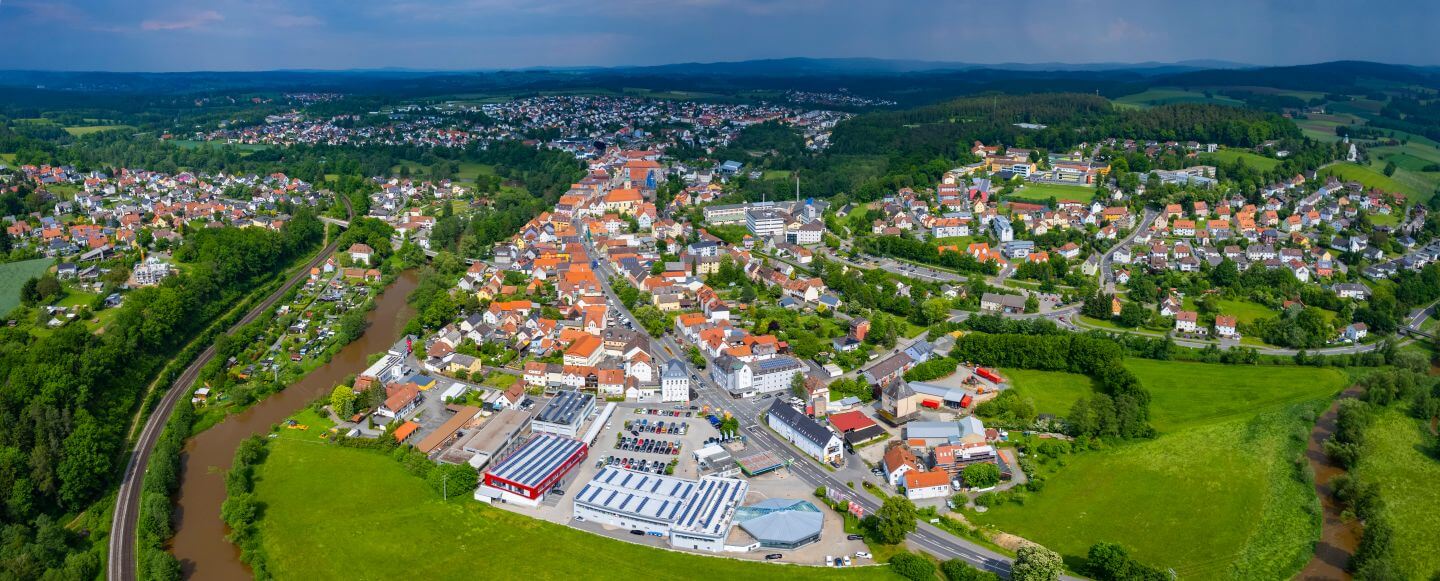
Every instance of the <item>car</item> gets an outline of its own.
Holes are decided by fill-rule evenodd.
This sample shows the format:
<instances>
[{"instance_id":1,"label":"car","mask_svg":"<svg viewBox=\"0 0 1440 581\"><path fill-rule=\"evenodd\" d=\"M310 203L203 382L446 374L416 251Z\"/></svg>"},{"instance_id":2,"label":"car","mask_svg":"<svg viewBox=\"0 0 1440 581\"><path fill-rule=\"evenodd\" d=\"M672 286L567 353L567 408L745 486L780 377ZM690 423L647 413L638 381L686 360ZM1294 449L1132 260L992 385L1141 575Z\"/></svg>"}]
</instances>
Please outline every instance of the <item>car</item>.
<instances>
[{"instance_id":1,"label":"car","mask_svg":"<svg viewBox=\"0 0 1440 581\"><path fill-rule=\"evenodd\" d=\"M552 489L551 493L557 496L563 496L566 492L562 489L557 489Z\"/></svg>"},{"instance_id":2,"label":"car","mask_svg":"<svg viewBox=\"0 0 1440 581\"><path fill-rule=\"evenodd\" d=\"M775 560L783 558L783 555L779 553L773 553L765 556L765 560Z\"/></svg>"},{"instance_id":3,"label":"car","mask_svg":"<svg viewBox=\"0 0 1440 581\"><path fill-rule=\"evenodd\" d=\"M868 559L872 559L873 557L871 553L864 551L860 551L855 554L855 558Z\"/></svg>"},{"instance_id":4,"label":"car","mask_svg":"<svg viewBox=\"0 0 1440 581\"><path fill-rule=\"evenodd\" d=\"M863 535L855 534L849 534L851 535L847 535L847 540L855 541L856 540L863 540Z\"/></svg>"},{"instance_id":5,"label":"car","mask_svg":"<svg viewBox=\"0 0 1440 581\"><path fill-rule=\"evenodd\" d=\"M630 529L630 534L640 536L645 536L645 531L637 529L632 529L631 531Z\"/></svg>"},{"instance_id":6,"label":"car","mask_svg":"<svg viewBox=\"0 0 1440 581\"><path fill-rule=\"evenodd\" d=\"M843 557L843 564L847 567L852 566L852 561L851 556L847 555Z\"/></svg>"},{"instance_id":7,"label":"car","mask_svg":"<svg viewBox=\"0 0 1440 581\"><path fill-rule=\"evenodd\" d=\"M833 566L834 559L831 555L826 555L824 561L825 567L829 567Z\"/></svg>"}]
</instances>

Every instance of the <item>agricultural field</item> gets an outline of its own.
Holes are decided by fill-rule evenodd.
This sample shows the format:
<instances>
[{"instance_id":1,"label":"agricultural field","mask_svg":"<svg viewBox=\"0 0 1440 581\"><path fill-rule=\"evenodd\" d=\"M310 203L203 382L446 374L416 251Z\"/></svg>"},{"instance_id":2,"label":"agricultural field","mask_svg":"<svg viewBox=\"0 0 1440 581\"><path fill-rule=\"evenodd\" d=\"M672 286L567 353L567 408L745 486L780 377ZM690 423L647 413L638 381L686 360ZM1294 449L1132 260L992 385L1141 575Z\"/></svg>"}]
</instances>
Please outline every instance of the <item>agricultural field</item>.
<instances>
[{"instance_id":1,"label":"agricultural field","mask_svg":"<svg viewBox=\"0 0 1440 581\"><path fill-rule=\"evenodd\" d=\"M124 129L127 130L134 130L134 126L124 125L92 125L88 126L68 126L63 129L73 136L79 136L86 135L103 131Z\"/></svg>"},{"instance_id":2,"label":"agricultural field","mask_svg":"<svg viewBox=\"0 0 1440 581\"><path fill-rule=\"evenodd\" d=\"M1378 483L1385 503L1385 511L1394 531L1395 560L1405 577L1415 579L1427 578L1440 571L1440 552L1429 550L1405 550L1418 547L1440 547L1440 520L1434 517L1440 510L1440 489L1433 484L1440 480L1440 461L1425 451L1433 449L1434 436L1425 435L1423 423L1395 408L1380 410L1374 423L1366 430L1365 449L1355 473L1360 479Z\"/></svg>"},{"instance_id":3,"label":"agricultural field","mask_svg":"<svg viewBox=\"0 0 1440 581\"><path fill-rule=\"evenodd\" d=\"M1153 88L1143 92L1125 96L1112 100L1118 105L1123 107L1142 108L1181 103L1209 103L1240 106L1245 103L1231 98L1218 95L1208 96L1203 92L1186 90L1177 88Z\"/></svg>"},{"instance_id":4,"label":"agricultural field","mask_svg":"<svg viewBox=\"0 0 1440 581\"><path fill-rule=\"evenodd\" d=\"M428 579L457 577L547 579L692 579L698 570L717 578L820 579L894 579L886 568L866 567L844 570L778 565L702 556L652 548L611 539L489 507L464 496L446 503L421 479L408 473L395 461L374 451L320 445L315 439L286 437L272 440L268 457L258 468L255 495L265 508L259 527L271 572L278 578L317 579L348 578L363 570L366 577Z\"/></svg>"},{"instance_id":5,"label":"agricultural field","mask_svg":"<svg viewBox=\"0 0 1440 581\"><path fill-rule=\"evenodd\" d=\"M0 316L6 315L20 304L20 290L25 281L43 274L53 262L50 258L41 258L32 260L0 264Z\"/></svg>"},{"instance_id":6,"label":"agricultural field","mask_svg":"<svg viewBox=\"0 0 1440 581\"><path fill-rule=\"evenodd\" d=\"M1080 185L1065 185L1041 183L1027 184L1011 193L1008 198L1014 200L1026 200L1047 203L1052 197L1058 200L1072 200L1088 202L1094 199L1097 193L1095 187Z\"/></svg>"},{"instance_id":7,"label":"agricultural field","mask_svg":"<svg viewBox=\"0 0 1440 581\"><path fill-rule=\"evenodd\" d=\"M1063 372L1020 369L1001 370L1002 374L1011 384L1013 390L1021 396L1030 398L1034 402L1037 413L1061 416L1068 414L1076 401L1093 393L1093 380L1086 375Z\"/></svg>"},{"instance_id":8,"label":"agricultural field","mask_svg":"<svg viewBox=\"0 0 1440 581\"><path fill-rule=\"evenodd\" d=\"M1270 171L1280 164L1280 160L1260 155L1255 153L1237 149L1222 149L1212 153L1203 154L1201 159L1212 159L1221 163L1228 164L1234 163L1237 159L1242 161L1248 166L1264 171Z\"/></svg>"},{"instance_id":9,"label":"agricultural field","mask_svg":"<svg viewBox=\"0 0 1440 581\"><path fill-rule=\"evenodd\" d=\"M1294 477L1293 460L1301 451L1308 425L1299 417L1336 393L1347 381L1344 374L1330 369L1255 366L1251 367L1131 359L1125 364L1152 393L1151 421L1162 434L1156 438L1066 457L1064 466L1049 476L1042 492L1028 494L1023 504L1007 503L970 517L977 522L1039 542L1063 554L1072 568L1080 564L1089 545L1104 540L1123 544L1140 560L1157 567L1174 569L1181 578L1285 578L1309 560L1311 543L1318 535L1317 503L1311 487ZM1019 389L1075 389L1064 373L1034 376L1007 371Z\"/></svg>"}]
</instances>

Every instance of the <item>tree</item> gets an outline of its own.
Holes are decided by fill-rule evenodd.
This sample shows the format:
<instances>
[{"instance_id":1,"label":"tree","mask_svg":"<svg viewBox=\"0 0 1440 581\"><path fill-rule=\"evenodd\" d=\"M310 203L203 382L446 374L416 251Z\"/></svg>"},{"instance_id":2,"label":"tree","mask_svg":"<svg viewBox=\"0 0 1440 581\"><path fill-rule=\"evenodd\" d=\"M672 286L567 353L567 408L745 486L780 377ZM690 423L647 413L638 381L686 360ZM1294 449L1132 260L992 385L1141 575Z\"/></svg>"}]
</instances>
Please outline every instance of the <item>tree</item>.
<instances>
[{"instance_id":1,"label":"tree","mask_svg":"<svg viewBox=\"0 0 1440 581\"><path fill-rule=\"evenodd\" d=\"M1029 294L1026 299L1024 305L1024 313L1033 313L1038 312L1040 304L1037 295L1033 294Z\"/></svg>"},{"instance_id":2,"label":"tree","mask_svg":"<svg viewBox=\"0 0 1440 581\"><path fill-rule=\"evenodd\" d=\"M989 488L999 483L1001 477L999 469L994 463L982 462L966 466L961 472L961 476L966 486L970 488L980 489Z\"/></svg>"},{"instance_id":3,"label":"tree","mask_svg":"<svg viewBox=\"0 0 1440 581\"><path fill-rule=\"evenodd\" d=\"M1100 291L1086 299L1082 307L1082 315L1096 319L1103 320L1109 319L1112 315L1112 305L1113 295L1107 294Z\"/></svg>"},{"instance_id":4,"label":"tree","mask_svg":"<svg viewBox=\"0 0 1440 581\"><path fill-rule=\"evenodd\" d=\"M1098 581L1167 581L1170 577L1164 572L1134 560L1122 546L1114 543L1100 542L1091 546L1087 555L1085 572Z\"/></svg>"},{"instance_id":5,"label":"tree","mask_svg":"<svg viewBox=\"0 0 1440 581\"><path fill-rule=\"evenodd\" d=\"M869 527L878 542L891 545L898 544L904 541L907 535L917 528L916 522L917 514L915 505L908 499L900 496L892 496L887 498L879 509L871 516L866 518L869 523Z\"/></svg>"},{"instance_id":6,"label":"tree","mask_svg":"<svg viewBox=\"0 0 1440 581\"><path fill-rule=\"evenodd\" d=\"M344 385L338 385L332 391L330 398L330 407L335 414L342 419L350 417L356 413L356 405L357 397L353 390L349 387Z\"/></svg>"},{"instance_id":7,"label":"tree","mask_svg":"<svg viewBox=\"0 0 1440 581\"><path fill-rule=\"evenodd\" d=\"M998 581L998 576L990 572L980 570L962 559L956 558L943 562L940 567L941 572L947 581Z\"/></svg>"},{"instance_id":8,"label":"tree","mask_svg":"<svg viewBox=\"0 0 1440 581\"><path fill-rule=\"evenodd\" d=\"M1393 176L1397 169L1396 164L1392 161L1387 161L1387 162L1383 169L1384 176Z\"/></svg>"},{"instance_id":9,"label":"tree","mask_svg":"<svg viewBox=\"0 0 1440 581\"><path fill-rule=\"evenodd\" d=\"M479 475L475 468L467 464L450 464L440 463L430 469L427 475L427 480L436 493L449 497L462 496L469 496L477 486Z\"/></svg>"},{"instance_id":10,"label":"tree","mask_svg":"<svg viewBox=\"0 0 1440 581\"><path fill-rule=\"evenodd\" d=\"M790 385L792 393L797 397L804 398L807 393L805 386L805 377L803 373L797 372L792 375Z\"/></svg>"},{"instance_id":11,"label":"tree","mask_svg":"<svg viewBox=\"0 0 1440 581\"><path fill-rule=\"evenodd\" d=\"M896 574L913 581L932 581L935 577L936 567L930 560L910 552L902 552L892 556L889 565Z\"/></svg>"},{"instance_id":12,"label":"tree","mask_svg":"<svg viewBox=\"0 0 1440 581\"><path fill-rule=\"evenodd\" d=\"M1121 312L1117 320L1120 325L1131 328L1137 327L1145 323L1150 317L1149 312L1142 305L1132 302L1127 302L1122 305Z\"/></svg>"},{"instance_id":13,"label":"tree","mask_svg":"<svg viewBox=\"0 0 1440 581\"><path fill-rule=\"evenodd\" d=\"M1063 562L1060 556L1056 553L1038 545L1026 545L1017 550L1011 571L1011 581L1058 581L1063 571Z\"/></svg>"}]
</instances>

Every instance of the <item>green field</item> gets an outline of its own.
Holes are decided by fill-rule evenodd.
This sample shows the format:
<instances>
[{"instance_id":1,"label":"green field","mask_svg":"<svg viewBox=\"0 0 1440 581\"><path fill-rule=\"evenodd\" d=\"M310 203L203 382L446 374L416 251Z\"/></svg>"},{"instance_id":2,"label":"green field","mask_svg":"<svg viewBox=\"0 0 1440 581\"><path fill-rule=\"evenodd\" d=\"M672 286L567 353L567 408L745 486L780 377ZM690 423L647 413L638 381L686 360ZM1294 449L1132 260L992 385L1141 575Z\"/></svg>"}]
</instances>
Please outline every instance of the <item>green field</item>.
<instances>
[{"instance_id":1,"label":"green field","mask_svg":"<svg viewBox=\"0 0 1440 581\"><path fill-rule=\"evenodd\" d=\"M122 129L132 130L136 129L132 126L126 125L93 125L89 126L66 126L64 130L74 136L86 135L103 131Z\"/></svg>"},{"instance_id":2,"label":"green field","mask_svg":"<svg viewBox=\"0 0 1440 581\"><path fill-rule=\"evenodd\" d=\"M1014 191L1008 198L1012 199L1029 200L1042 203L1048 203L1049 197L1058 200L1072 200L1086 202L1093 200L1098 192L1093 186L1073 185L1046 184L1028 184Z\"/></svg>"},{"instance_id":3,"label":"green field","mask_svg":"<svg viewBox=\"0 0 1440 581\"><path fill-rule=\"evenodd\" d=\"M1257 303L1248 300L1222 299L1216 303L1220 314L1235 316L1241 324L1248 324L1260 319L1278 316L1279 313ZM1197 310L1194 299L1187 296L1183 301L1183 305L1186 310Z\"/></svg>"},{"instance_id":4,"label":"green field","mask_svg":"<svg viewBox=\"0 0 1440 581\"><path fill-rule=\"evenodd\" d=\"M11 163L15 161L16 157L16 153L0 153L0 161Z\"/></svg>"},{"instance_id":5,"label":"green field","mask_svg":"<svg viewBox=\"0 0 1440 581\"><path fill-rule=\"evenodd\" d=\"M1076 401L1093 393L1093 381L1085 375L1064 372L1017 369L1002 370L1002 375L1009 380L1017 393L1034 401L1037 413L1047 413L1062 417L1068 414Z\"/></svg>"},{"instance_id":6,"label":"green field","mask_svg":"<svg viewBox=\"0 0 1440 581\"><path fill-rule=\"evenodd\" d=\"M1007 503L970 518L1040 543L1062 554L1074 568L1092 544L1102 541L1118 542L1128 548L1134 557L1155 567L1173 568L1181 579L1281 579L1291 575L1311 557L1311 542L1319 536L1319 520L1306 511L1318 503L1311 488L1294 478L1290 461L1299 453L1299 443L1291 440L1292 411L1278 411L1257 417L1213 424L1145 441L1067 458L1067 465L1048 479L1043 491L1029 495L1024 504Z\"/></svg>"},{"instance_id":7,"label":"green field","mask_svg":"<svg viewBox=\"0 0 1440 581\"><path fill-rule=\"evenodd\" d=\"M1137 107L1141 108L1180 103L1209 103L1242 106L1244 102L1218 95L1207 97L1203 92L1186 90L1175 88L1153 88L1143 92L1120 97L1113 100L1117 105L1128 107Z\"/></svg>"},{"instance_id":8,"label":"green field","mask_svg":"<svg viewBox=\"0 0 1440 581\"><path fill-rule=\"evenodd\" d=\"M1345 375L1335 369L1291 366L1241 366L1142 359L1128 359L1125 364L1152 393L1151 417L1155 429L1167 433L1248 416L1300 402L1329 398L1340 391L1347 382Z\"/></svg>"},{"instance_id":9,"label":"green field","mask_svg":"<svg viewBox=\"0 0 1440 581\"><path fill-rule=\"evenodd\" d=\"M1379 188L1383 191L1401 193L1413 201L1423 201L1429 198L1434 192L1424 190L1412 183L1408 184L1392 177L1385 176L1381 171L1349 162L1341 162L1321 170L1324 175L1332 175L1343 181L1356 181L1367 187Z\"/></svg>"},{"instance_id":10,"label":"green field","mask_svg":"<svg viewBox=\"0 0 1440 581\"><path fill-rule=\"evenodd\" d=\"M311 443L292 438L273 439L267 460L258 469L255 495L265 508L259 525L271 572L278 579L436 579L440 578L678 580L703 576L730 579L893 578L887 569L871 567L840 570L768 564L679 553L619 541L503 511L471 500L468 493L446 504L420 478L410 475L396 462L376 452Z\"/></svg>"},{"instance_id":11,"label":"green field","mask_svg":"<svg viewBox=\"0 0 1440 581\"><path fill-rule=\"evenodd\" d=\"M6 315L20 304L20 289L28 279L42 275L53 261L45 258L0 264L0 316Z\"/></svg>"},{"instance_id":12,"label":"green field","mask_svg":"<svg viewBox=\"0 0 1440 581\"><path fill-rule=\"evenodd\" d=\"M1067 463L1047 479L1044 490L1028 495L1023 505L1008 502L972 519L1038 542L1065 555L1073 567L1093 542L1118 541L1149 565L1175 569L1180 578L1280 578L1294 573L1310 556L1310 544L1318 535L1318 521L1309 512L1317 502L1311 488L1293 477L1292 461L1301 451L1299 407L1329 398L1347 382L1344 374L1333 369L1225 365L1132 359L1124 363L1152 393L1151 422L1162 434L1156 438L1065 458ZM1038 391L1051 390L1051 406L1078 396L1079 375L1007 371L1019 388L1039 402Z\"/></svg>"},{"instance_id":13,"label":"green field","mask_svg":"<svg viewBox=\"0 0 1440 581\"><path fill-rule=\"evenodd\" d=\"M1435 515L1440 512L1440 488L1434 485L1440 478L1440 462L1425 452L1433 448L1434 438L1425 436L1423 424L1395 408L1380 410L1374 424L1366 430L1365 451L1355 472L1361 480L1378 482L1385 505L1385 512L1394 530L1395 560L1407 578L1424 579L1440 571L1440 551L1419 549L1423 547L1440 547L1440 521Z\"/></svg>"},{"instance_id":14,"label":"green field","mask_svg":"<svg viewBox=\"0 0 1440 581\"><path fill-rule=\"evenodd\" d=\"M1235 149L1222 149L1212 153L1203 154L1202 159L1212 159L1221 163L1228 164L1234 163L1237 159L1242 160L1246 166L1265 171L1270 171L1280 164L1280 160L1260 155L1252 152Z\"/></svg>"},{"instance_id":15,"label":"green field","mask_svg":"<svg viewBox=\"0 0 1440 581\"><path fill-rule=\"evenodd\" d=\"M792 172L788 170L765 170L763 173L763 180L790 180L791 178Z\"/></svg>"}]
</instances>

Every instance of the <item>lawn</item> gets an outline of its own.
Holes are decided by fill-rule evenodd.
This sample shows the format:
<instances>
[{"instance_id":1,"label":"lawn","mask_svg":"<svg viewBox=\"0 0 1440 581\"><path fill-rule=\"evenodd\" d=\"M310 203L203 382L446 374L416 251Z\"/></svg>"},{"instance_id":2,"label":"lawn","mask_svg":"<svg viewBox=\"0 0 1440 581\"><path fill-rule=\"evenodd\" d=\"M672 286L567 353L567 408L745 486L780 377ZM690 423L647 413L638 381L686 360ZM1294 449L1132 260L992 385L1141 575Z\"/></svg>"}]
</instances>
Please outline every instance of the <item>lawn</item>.
<instances>
[{"instance_id":1,"label":"lawn","mask_svg":"<svg viewBox=\"0 0 1440 581\"><path fill-rule=\"evenodd\" d=\"M28 279L39 276L54 262L50 259L41 258L32 260L0 264L0 316L6 315L20 304L20 290L22 286Z\"/></svg>"},{"instance_id":2,"label":"lawn","mask_svg":"<svg viewBox=\"0 0 1440 581\"><path fill-rule=\"evenodd\" d=\"M1293 477L1292 462L1303 443L1292 436L1299 429L1294 410L1282 410L1251 418L1241 418L1165 435L1158 438L1066 458L1067 465L1048 478L1043 492L1029 494L1023 504L1005 503L971 519L1022 536L1061 553L1072 568L1079 565L1090 545L1100 541L1119 542L1138 560L1163 569L1172 568L1182 579L1287 579L1310 558L1312 541L1319 535L1318 502L1310 486Z\"/></svg>"},{"instance_id":3,"label":"lawn","mask_svg":"<svg viewBox=\"0 0 1440 581\"><path fill-rule=\"evenodd\" d=\"M484 378L482 385L502 390L510 388L520 377L500 372L493 372Z\"/></svg>"},{"instance_id":4,"label":"lawn","mask_svg":"<svg viewBox=\"0 0 1440 581\"><path fill-rule=\"evenodd\" d=\"M1202 159L1212 159L1225 164L1231 164L1237 160L1242 160L1246 166L1265 171L1270 171L1281 163L1280 160L1237 149L1222 149L1212 153L1203 154Z\"/></svg>"},{"instance_id":5,"label":"lawn","mask_svg":"<svg viewBox=\"0 0 1440 581\"><path fill-rule=\"evenodd\" d=\"M1152 394L1151 415L1152 425L1161 432L1167 433L1240 418L1302 402L1328 398L1342 389L1347 382L1345 375L1335 369L1291 366L1241 366L1142 359L1127 359L1125 365Z\"/></svg>"},{"instance_id":6,"label":"lawn","mask_svg":"<svg viewBox=\"0 0 1440 581\"><path fill-rule=\"evenodd\" d=\"M1421 423L1395 408L1381 411L1373 425L1366 430L1366 449L1355 472L1360 478L1378 483L1385 503L1385 512L1394 530L1395 560L1407 578L1417 579L1426 578L1440 570L1440 551L1420 550L1421 547L1440 547L1440 520L1434 516L1440 512L1440 488L1434 485L1440 478L1440 462L1424 452L1433 448L1434 437L1427 437Z\"/></svg>"},{"instance_id":7,"label":"lawn","mask_svg":"<svg viewBox=\"0 0 1440 581\"><path fill-rule=\"evenodd\" d=\"M271 442L268 458L258 469L255 494L265 507L259 525L272 574L281 579L349 579L358 576L375 579L500 578L539 579L693 579L703 571L705 577L758 579L893 578L887 569L870 567L845 570L767 564L666 551L606 538L496 509L473 501L466 494L446 504L421 479L407 473L398 463L378 453L281 438Z\"/></svg>"},{"instance_id":8,"label":"lawn","mask_svg":"<svg viewBox=\"0 0 1440 581\"><path fill-rule=\"evenodd\" d=\"M1251 323L1260 319L1278 316L1279 313L1257 303L1246 300L1222 299L1217 302L1220 314L1236 316L1240 323ZM1185 310L1196 310L1194 300L1190 297L1186 297L1183 302Z\"/></svg>"},{"instance_id":9,"label":"lawn","mask_svg":"<svg viewBox=\"0 0 1440 581\"><path fill-rule=\"evenodd\" d=\"M763 180L790 180L791 178L792 172L788 170L765 170L763 174Z\"/></svg>"},{"instance_id":10,"label":"lawn","mask_svg":"<svg viewBox=\"0 0 1440 581\"><path fill-rule=\"evenodd\" d=\"M1037 413L1047 413L1062 417L1068 414L1076 401L1093 393L1093 382L1088 376L1064 372L1017 369L1004 369L1001 374L1009 380L1014 390L1023 397L1028 397L1034 402Z\"/></svg>"},{"instance_id":11,"label":"lawn","mask_svg":"<svg viewBox=\"0 0 1440 581\"><path fill-rule=\"evenodd\" d=\"M1095 187L1079 185L1066 185L1042 183L1026 184L1009 195L1011 199L1031 200L1048 203L1049 197L1058 200L1072 200L1086 202L1092 201L1097 193Z\"/></svg>"},{"instance_id":12,"label":"lawn","mask_svg":"<svg viewBox=\"0 0 1440 581\"><path fill-rule=\"evenodd\" d=\"M1356 164L1347 162L1341 162L1321 170L1324 175L1332 175L1343 181L1356 181L1367 187L1379 188L1384 191L1401 193L1414 201L1423 201L1429 198L1433 191L1426 191L1414 184L1408 184L1394 178L1386 176L1380 171Z\"/></svg>"}]
</instances>

